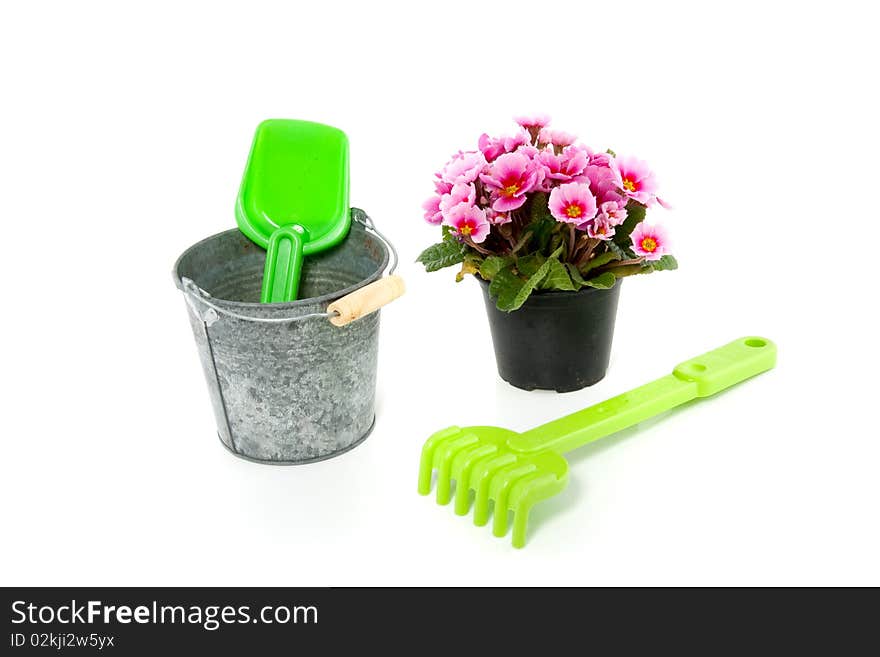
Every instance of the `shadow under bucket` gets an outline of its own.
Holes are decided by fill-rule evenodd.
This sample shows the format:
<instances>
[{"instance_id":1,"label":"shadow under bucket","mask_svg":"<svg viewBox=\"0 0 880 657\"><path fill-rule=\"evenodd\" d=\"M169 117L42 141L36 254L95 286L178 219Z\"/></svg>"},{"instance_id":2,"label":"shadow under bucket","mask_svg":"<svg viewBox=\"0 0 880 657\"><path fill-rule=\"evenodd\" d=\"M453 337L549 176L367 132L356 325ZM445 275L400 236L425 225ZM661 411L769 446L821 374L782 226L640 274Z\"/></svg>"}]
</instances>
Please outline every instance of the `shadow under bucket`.
<instances>
[{"instance_id":1,"label":"shadow under bucket","mask_svg":"<svg viewBox=\"0 0 880 657\"><path fill-rule=\"evenodd\" d=\"M221 441L233 453L249 460L277 464L300 464L332 457L354 447L367 437L373 427L378 345L379 312L374 312L342 327L333 326L325 316L305 316L326 312L328 304L380 278L389 262L389 249L380 238L353 221L349 235L337 248L304 259L299 301L276 304L259 304L266 252L235 229L210 237L192 246L180 256L174 268L175 283L184 293L190 320L211 397Z\"/></svg>"}]
</instances>

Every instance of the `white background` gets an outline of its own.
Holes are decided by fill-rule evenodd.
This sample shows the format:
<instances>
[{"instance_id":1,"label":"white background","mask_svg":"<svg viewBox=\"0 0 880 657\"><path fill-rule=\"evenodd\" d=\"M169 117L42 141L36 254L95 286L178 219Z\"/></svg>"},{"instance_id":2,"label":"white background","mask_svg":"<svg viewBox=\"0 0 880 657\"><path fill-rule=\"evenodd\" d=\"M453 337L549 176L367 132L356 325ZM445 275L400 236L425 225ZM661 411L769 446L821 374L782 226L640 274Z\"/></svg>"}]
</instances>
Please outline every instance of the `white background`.
<instances>
[{"instance_id":1,"label":"white background","mask_svg":"<svg viewBox=\"0 0 880 657\"><path fill-rule=\"evenodd\" d=\"M522 3L506 2L377 3L141 3L6 3L0 11L0 176L3 202L0 505L0 581L6 585L777 584L880 584L877 298L878 210L877 51L872 3ZM179 252L203 237L234 226L233 202L255 125L266 117L306 118L340 126L352 140L352 203L367 209L401 249L409 294L383 312L377 430L363 445L339 458L305 467L268 467L237 460L220 446L181 295L172 285L170 269ZM541 110L592 145L649 160L674 211L655 210L673 233L681 269L624 283L610 373L594 388L563 395L515 390L498 380L477 284L454 284L452 270L429 275L412 261L439 233L421 220L420 202L431 192L431 174L457 149L473 148L480 132L509 132L512 114ZM570 488L534 512L528 546L520 551L415 492L418 451L428 434L450 424L493 424L523 430L665 374L678 362L744 334L763 334L779 343L779 368L726 393L573 454Z\"/></svg>"}]
</instances>

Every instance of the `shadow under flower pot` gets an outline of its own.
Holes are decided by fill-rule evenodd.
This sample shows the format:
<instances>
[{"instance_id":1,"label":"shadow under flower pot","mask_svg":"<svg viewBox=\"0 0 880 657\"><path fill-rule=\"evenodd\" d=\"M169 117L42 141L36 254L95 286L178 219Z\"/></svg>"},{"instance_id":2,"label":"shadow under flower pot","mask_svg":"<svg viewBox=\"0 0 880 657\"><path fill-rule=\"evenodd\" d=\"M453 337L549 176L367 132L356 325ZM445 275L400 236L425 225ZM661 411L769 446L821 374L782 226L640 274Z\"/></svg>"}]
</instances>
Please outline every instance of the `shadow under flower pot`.
<instances>
[{"instance_id":1,"label":"shadow under flower pot","mask_svg":"<svg viewBox=\"0 0 880 657\"><path fill-rule=\"evenodd\" d=\"M584 288L579 291L545 291L533 293L519 309L510 313L498 310L490 295L488 282L475 276L481 286L492 336L498 371L501 378L514 386L525 390L544 389L565 392L575 391L594 384L604 378L608 366L621 284L619 279L611 289Z\"/></svg>"}]
</instances>

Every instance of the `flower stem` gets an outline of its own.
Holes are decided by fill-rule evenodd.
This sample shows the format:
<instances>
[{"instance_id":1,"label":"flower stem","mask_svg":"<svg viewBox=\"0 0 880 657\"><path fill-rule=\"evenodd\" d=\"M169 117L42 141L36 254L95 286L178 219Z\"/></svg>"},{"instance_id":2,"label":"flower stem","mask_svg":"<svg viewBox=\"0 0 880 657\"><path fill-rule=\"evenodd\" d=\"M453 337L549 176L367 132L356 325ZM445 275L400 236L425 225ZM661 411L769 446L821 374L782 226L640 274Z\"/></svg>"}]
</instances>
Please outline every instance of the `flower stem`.
<instances>
[{"instance_id":1,"label":"flower stem","mask_svg":"<svg viewBox=\"0 0 880 657\"><path fill-rule=\"evenodd\" d=\"M576 266L579 267L586 263L588 261L594 250L601 240L592 238L587 241L586 247L583 252L576 262Z\"/></svg>"},{"instance_id":2,"label":"flower stem","mask_svg":"<svg viewBox=\"0 0 880 657\"><path fill-rule=\"evenodd\" d=\"M625 266L630 265L641 264L645 261L643 257L639 257L637 258L628 260L616 261L610 264L603 268L603 269L607 270L612 268Z\"/></svg>"},{"instance_id":3,"label":"flower stem","mask_svg":"<svg viewBox=\"0 0 880 657\"><path fill-rule=\"evenodd\" d=\"M465 238L465 243L480 253L484 255L491 255L491 252L475 243L473 241L470 237Z\"/></svg>"},{"instance_id":4,"label":"flower stem","mask_svg":"<svg viewBox=\"0 0 880 657\"><path fill-rule=\"evenodd\" d=\"M531 239L532 235L532 231L527 231L520 239L510 252L510 255L514 255Z\"/></svg>"}]
</instances>

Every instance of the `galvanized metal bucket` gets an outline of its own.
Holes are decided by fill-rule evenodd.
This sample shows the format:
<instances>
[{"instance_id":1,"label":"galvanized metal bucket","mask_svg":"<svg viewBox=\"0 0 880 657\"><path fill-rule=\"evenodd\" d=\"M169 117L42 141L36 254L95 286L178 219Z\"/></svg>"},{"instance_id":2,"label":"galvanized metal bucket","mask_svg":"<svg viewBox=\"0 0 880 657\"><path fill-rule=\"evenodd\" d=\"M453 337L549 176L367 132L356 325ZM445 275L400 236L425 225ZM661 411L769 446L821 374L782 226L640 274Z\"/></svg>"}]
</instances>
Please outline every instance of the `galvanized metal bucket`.
<instances>
[{"instance_id":1,"label":"galvanized metal bucket","mask_svg":"<svg viewBox=\"0 0 880 657\"><path fill-rule=\"evenodd\" d=\"M374 312L344 326L333 326L327 305L381 278L392 257L396 267L396 252L361 210L353 210L354 221L349 236L335 249L305 258L298 302L260 305L259 300L266 253L234 228L193 245L181 255L174 267L175 284L185 294L189 317L209 389L221 442L235 455L258 462L277 464L300 464L329 458L351 449L367 437L373 427L378 345L379 313Z\"/></svg>"}]
</instances>

